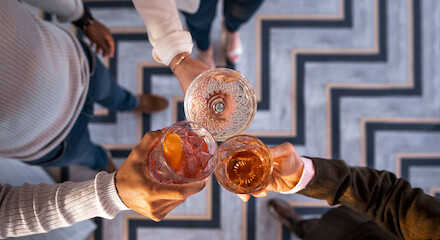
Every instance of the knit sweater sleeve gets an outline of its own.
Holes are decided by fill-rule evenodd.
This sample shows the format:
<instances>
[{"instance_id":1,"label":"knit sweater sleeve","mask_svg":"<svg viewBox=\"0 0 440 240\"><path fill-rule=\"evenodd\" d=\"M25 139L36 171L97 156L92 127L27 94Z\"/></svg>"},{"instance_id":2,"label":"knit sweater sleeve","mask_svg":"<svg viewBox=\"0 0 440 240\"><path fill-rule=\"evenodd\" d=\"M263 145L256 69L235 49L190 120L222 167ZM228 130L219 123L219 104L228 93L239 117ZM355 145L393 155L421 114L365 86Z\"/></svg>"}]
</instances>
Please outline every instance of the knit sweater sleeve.
<instances>
[{"instance_id":1,"label":"knit sweater sleeve","mask_svg":"<svg viewBox=\"0 0 440 240\"><path fill-rule=\"evenodd\" d=\"M84 12L83 2L80 0L21 0L21 1L38 8L48 13L55 14L60 22L65 22L78 20L82 16Z\"/></svg>"},{"instance_id":2,"label":"knit sweater sleeve","mask_svg":"<svg viewBox=\"0 0 440 240\"><path fill-rule=\"evenodd\" d=\"M128 209L120 199L116 191L114 180L115 173L111 174L105 172L101 172L96 175L95 179L79 183L67 182L51 185L46 184L32 185L26 184L16 187L12 187L8 184L0 185L0 239L8 237L14 237L46 232L54 229L69 226L81 221L95 217L113 218L122 210Z\"/></svg>"}]
</instances>

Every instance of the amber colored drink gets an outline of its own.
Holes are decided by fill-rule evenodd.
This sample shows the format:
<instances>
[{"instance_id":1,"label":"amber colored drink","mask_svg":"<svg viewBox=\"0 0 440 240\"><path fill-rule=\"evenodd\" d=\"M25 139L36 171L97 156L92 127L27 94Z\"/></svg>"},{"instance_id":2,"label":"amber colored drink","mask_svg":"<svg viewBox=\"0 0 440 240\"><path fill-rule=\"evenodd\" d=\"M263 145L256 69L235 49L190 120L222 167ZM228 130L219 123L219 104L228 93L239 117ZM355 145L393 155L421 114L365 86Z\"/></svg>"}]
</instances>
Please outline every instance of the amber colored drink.
<instances>
[{"instance_id":1,"label":"amber colored drink","mask_svg":"<svg viewBox=\"0 0 440 240\"><path fill-rule=\"evenodd\" d=\"M241 152L236 152L228 159L227 168L227 176L231 182L239 187L244 188L256 187L257 186L264 182L265 165L260 157L255 153L251 151L239 151Z\"/></svg>"},{"instance_id":2,"label":"amber colored drink","mask_svg":"<svg viewBox=\"0 0 440 240\"><path fill-rule=\"evenodd\" d=\"M228 139L221 144L218 149L219 166L214 173L217 180L223 187L232 192L241 194L246 193L250 193L261 189L267 181L273 169L273 160L269 150L263 142L257 138L246 135L239 135Z\"/></svg>"}]
</instances>

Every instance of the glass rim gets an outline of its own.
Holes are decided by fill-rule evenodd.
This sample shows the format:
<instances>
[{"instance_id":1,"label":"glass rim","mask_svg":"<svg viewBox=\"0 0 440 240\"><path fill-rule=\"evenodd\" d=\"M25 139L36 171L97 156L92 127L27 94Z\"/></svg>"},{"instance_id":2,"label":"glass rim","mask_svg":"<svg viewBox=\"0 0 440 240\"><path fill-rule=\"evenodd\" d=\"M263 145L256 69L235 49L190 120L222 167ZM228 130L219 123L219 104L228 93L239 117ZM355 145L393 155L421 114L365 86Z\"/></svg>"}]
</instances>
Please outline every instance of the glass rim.
<instances>
[{"instance_id":1,"label":"glass rim","mask_svg":"<svg viewBox=\"0 0 440 240\"><path fill-rule=\"evenodd\" d=\"M268 146L262 141L258 138L253 136L244 134L239 134L241 135L236 135L231 137L227 139L223 142L220 145L217 150L217 154L218 158L220 158L220 154L221 148L223 144L224 143L230 140L231 141L235 140L238 138L246 137L256 141L257 142L259 146L263 148L265 152L267 152L270 164L270 169L267 174L264 180L260 185L256 187L244 188L245 191L238 191L238 186L237 186L233 184L228 184L224 183L217 178L217 173L220 169L219 165L223 164L223 159L217 159L218 165L217 169L214 172L216 179L219 183L219 184L225 188L230 191L234 191L234 193L239 194L246 194L254 192L259 190L264 186L266 185L269 179L269 178L273 171L273 157ZM233 188L231 187L229 186L233 186Z\"/></svg>"},{"instance_id":2,"label":"glass rim","mask_svg":"<svg viewBox=\"0 0 440 240\"><path fill-rule=\"evenodd\" d=\"M163 143L167 135L174 126L181 124L193 124L204 129L211 136L215 143L216 141L216 140L208 130L200 124L196 122L186 120L182 120L175 123L171 125L161 137L159 142L160 146L159 145L160 149L161 161L164 162L165 167L169 170L172 175L173 173L173 177L177 177L180 181L189 182L193 182L203 180L207 178L210 175L217 169L218 165L218 160L216 157L218 151L218 147L217 142L216 144L217 146L215 150L210 159L210 160L214 158L215 156L216 162L215 166L213 169L209 174L204 177L199 179L199 178L193 179L195 178L187 178L179 174L171 167L169 163L166 159L163 150Z\"/></svg>"},{"instance_id":3,"label":"glass rim","mask_svg":"<svg viewBox=\"0 0 440 240\"><path fill-rule=\"evenodd\" d=\"M212 72L220 71L221 72L227 72L235 74L239 76L238 80L246 89L246 90L252 92L249 96L250 99L249 102L253 102L255 106L255 111L252 111L251 115L246 122L243 122L240 130L230 134L226 136L221 136L212 132L211 134L216 141L224 141L234 136L236 136L248 129L252 122L255 117L256 113L257 104L258 104L255 91L248 79L244 76L238 71L233 69L227 68L214 68L206 71L198 75L191 83L187 89L184 98L184 113L186 117L191 116L187 107L188 103L189 94L187 94L189 90L193 88L196 83L198 79L202 78L203 76Z\"/></svg>"}]
</instances>

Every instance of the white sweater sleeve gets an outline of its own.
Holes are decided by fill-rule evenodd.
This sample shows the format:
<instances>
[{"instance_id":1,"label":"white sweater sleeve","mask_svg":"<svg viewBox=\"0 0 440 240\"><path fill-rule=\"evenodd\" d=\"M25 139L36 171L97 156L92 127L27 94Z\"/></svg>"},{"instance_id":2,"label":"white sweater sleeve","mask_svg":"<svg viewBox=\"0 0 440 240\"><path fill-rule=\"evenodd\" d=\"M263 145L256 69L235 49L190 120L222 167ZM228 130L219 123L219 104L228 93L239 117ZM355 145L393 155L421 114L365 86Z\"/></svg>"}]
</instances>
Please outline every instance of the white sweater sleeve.
<instances>
[{"instance_id":1,"label":"white sweater sleeve","mask_svg":"<svg viewBox=\"0 0 440 240\"><path fill-rule=\"evenodd\" d=\"M191 36L189 32L183 30L176 5L175 0L133 0L134 5L145 23L150 43L153 45L153 56L156 61L163 64L168 65L176 55L182 52L187 52L191 53L193 45Z\"/></svg>"},{"instance_id":2,"label":"white sweater sleeve","mask_svg":"<svg viewBox=\"0 0 440 240\"><path fill-rule=\"evenodd\" d=\"M69 226L77 222L95 217L112 218L122 210L128 209L120 199L116 191L114 180L115 173L111 174L105 172L101 172L96 175L95 179L80 183L66 182L59 184L50 185L46 184L32 185L27 184L17 187L12 187L8 184L0 185L0 239L8 237L14 237L46 232L54 229Z\"/></svg>"},{"instance_id":3,"label":"white sweater sleeve","mask_svg":"<svg viewBox=\"0 0 440 240\"><path fill-rule=\"evenodd\" d=\"M20 1L25 2L28 4L36 7L46 12L56 15L58 20L61 22L74 21L79 19L84 13L84 9L82 0L22 0Z\"/></svg>"}]
</instances>

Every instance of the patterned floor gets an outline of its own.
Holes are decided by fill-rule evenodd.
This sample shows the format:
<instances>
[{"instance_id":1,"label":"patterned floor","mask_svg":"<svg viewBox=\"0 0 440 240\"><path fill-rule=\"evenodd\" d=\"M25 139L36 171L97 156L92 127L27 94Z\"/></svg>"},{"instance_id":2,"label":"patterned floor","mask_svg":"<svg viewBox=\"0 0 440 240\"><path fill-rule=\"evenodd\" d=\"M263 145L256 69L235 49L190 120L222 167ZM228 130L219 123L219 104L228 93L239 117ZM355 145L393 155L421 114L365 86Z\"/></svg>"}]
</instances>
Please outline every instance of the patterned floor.
<instances>
[{"instance_id":1,"label":"patterned floor","mask_svg":"<svg viewBox=\"0 0 440 240\"><path fill-rule=\"evenodd\" d=\"M440 198L440 93L440 71L437 66L440 59L440 19L440 1L431 0L266 0L253 20L242 27L241 34L244 45L243 61L236 66L251 82L258 95L258 112L252 125L247 133L259 137L268 145L279 144L285 141L293 143L301 155L343 159L350 164L385 169L407 179L414 185ZM279 197L291 202L305 218L318 216L329 209L326 203L297 195L283 195L271 193L268 198L252 199L247 205L213 181L204 191L190 198L175 210L162 222L156 223L133 212L122 212L113 220L95 219L98 226L93 239L238 239L258 240L295 238L269 216L265 204L269 197ZM111 149L119 165L146 131L162 128L184 118L180 86L169 70L153 62L142 21L130 1L113 1L87 1L95 17L111 28L117 43L115 59L104 59L120 84L135 92L153 93L166 96L171 102L169 109L156 115L139 115L115 113L99 109L90 130L93 140ZM61 179L79 181L94 175L76 167L62 170ZM219 9L212 35L218 56L219 48L221 14ZM218 64L223 64L219 57Z\"/></svg>"}]
</instances>

